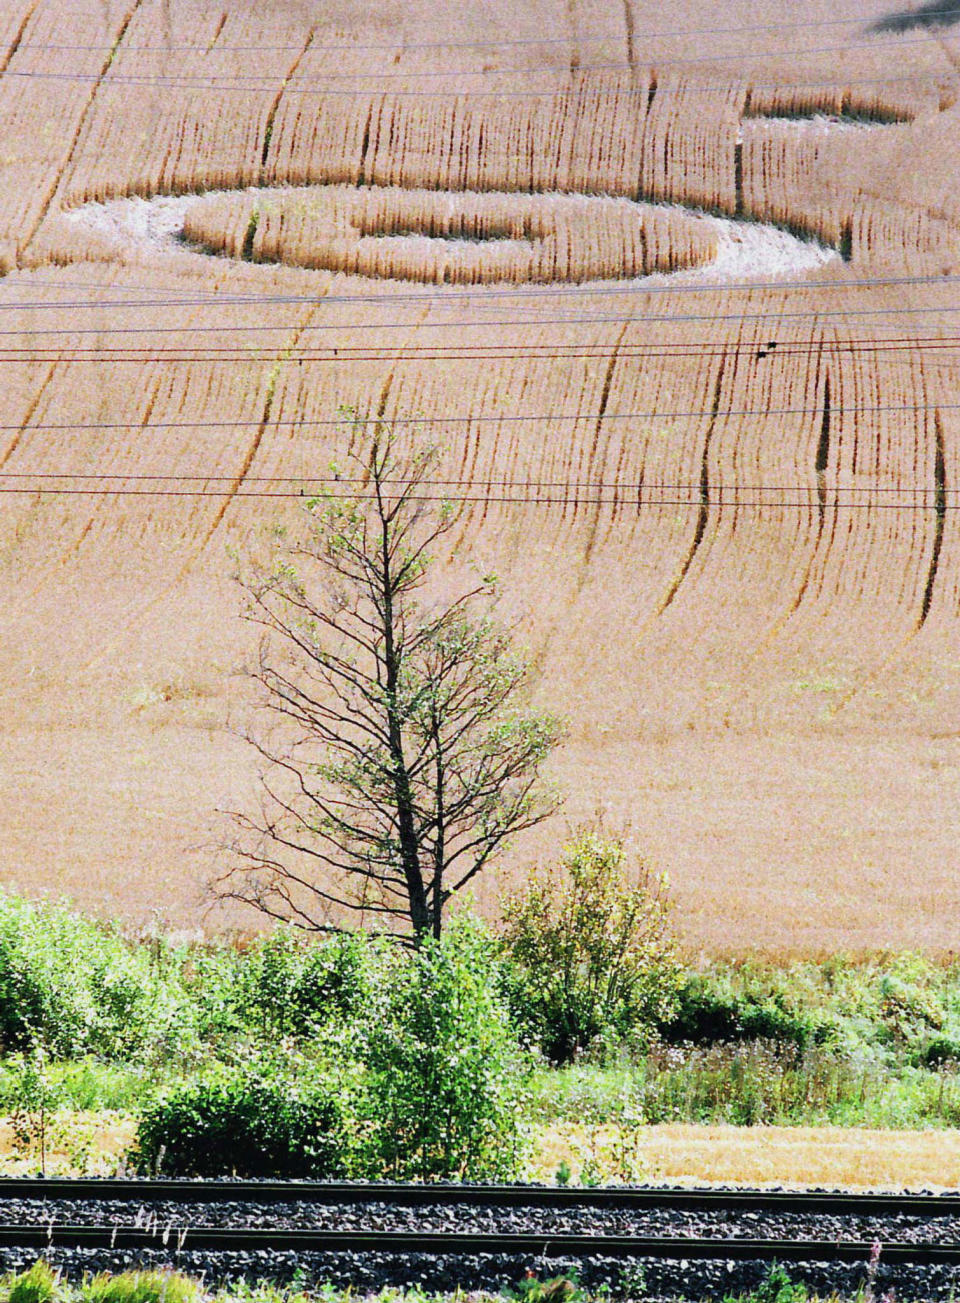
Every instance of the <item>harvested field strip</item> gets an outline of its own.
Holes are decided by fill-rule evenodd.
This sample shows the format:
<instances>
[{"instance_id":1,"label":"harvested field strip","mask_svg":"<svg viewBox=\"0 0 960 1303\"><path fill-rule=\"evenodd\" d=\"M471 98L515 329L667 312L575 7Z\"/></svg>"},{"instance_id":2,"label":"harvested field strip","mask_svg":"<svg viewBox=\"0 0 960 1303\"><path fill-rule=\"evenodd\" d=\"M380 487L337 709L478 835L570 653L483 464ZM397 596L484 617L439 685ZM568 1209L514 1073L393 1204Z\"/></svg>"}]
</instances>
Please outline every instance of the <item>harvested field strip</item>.
<instances>
[{"instance_id":1,"label":"harvested field strip","mask_svg":"<svg viewBox=\"0 0 960 1303\"><path fill-rule=\"evenodd\" d=\"M693 1185L716 1183L759 1187L776 1186L888 1190L941 1188L952 1189L960 1185L960 1137L949 1131L892 1131L826 1127L759 1127L663 1125L640 1129L638 1152L654 1179ZM537 1134L541 1157L537 1169L537 1179L551 1180L564 1156L576 1162L578 1153L590 1151L585 1129L556 1125ZM602 1129L595 1143L615 1140L614 1129Z\"/></svg>"}]
</instances>

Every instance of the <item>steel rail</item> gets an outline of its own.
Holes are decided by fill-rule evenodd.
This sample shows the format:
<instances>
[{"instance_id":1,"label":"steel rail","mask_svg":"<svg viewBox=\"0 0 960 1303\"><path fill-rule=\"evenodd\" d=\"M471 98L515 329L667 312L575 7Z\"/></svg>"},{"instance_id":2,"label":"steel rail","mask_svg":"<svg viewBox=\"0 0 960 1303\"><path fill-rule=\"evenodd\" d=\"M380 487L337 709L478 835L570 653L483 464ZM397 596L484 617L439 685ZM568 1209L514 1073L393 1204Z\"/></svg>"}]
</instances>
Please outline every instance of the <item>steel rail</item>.
<instances>
[{"instance_id":1,"label":"steel rail","mask_svg":"<svg viewBox=\"0 0 960 1303\"><path fill-rule=\"evenodd\" d=\"M0 1226L0 1247L127 1250L165 1250L169 1252L281 1252L417 1254L432 1256L495 1255L539 1259L598 1257L621 1259L774 1261L866 1264L876 1253L888 1265L960 1265L960 1243L928 1243L763 1239L732 1237L647 1237L558 1233L490 1233L355 1231L174 1226L145 1228L32 1224Z\"/></svg>"},{"instance_id":2,"label":"steel rail","mask_svg":"<svg viewBox=\"0 0 960 1303\"><path fill-rule=\"evenodd\" d=\"M113 1201L134 1204L166 1202L190 1204L225 1202L368 1205L382 1203L405 1207L442 1206L486 1206L515 1208L720 1210L730 1212L790 1212L860 1216L910 1215L928 1217L960 1217L960 1192L941 1194L905 1193L857 1193L837 1191L782 1191L742 1189L607 1186L589 1188L550 1186L443 1183L347 1183L341 1182L99 1178L7 1178L0 1178L0 1220L5 1200Z\"/></svg>"}]
</instances>

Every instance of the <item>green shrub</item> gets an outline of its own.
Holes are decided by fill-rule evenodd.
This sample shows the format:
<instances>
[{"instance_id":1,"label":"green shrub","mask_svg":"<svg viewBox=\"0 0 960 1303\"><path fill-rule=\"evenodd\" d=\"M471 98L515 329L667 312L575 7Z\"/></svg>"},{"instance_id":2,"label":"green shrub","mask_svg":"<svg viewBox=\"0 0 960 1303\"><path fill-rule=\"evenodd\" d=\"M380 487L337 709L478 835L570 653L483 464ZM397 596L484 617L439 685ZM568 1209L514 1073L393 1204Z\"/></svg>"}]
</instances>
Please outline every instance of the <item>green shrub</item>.
<instances>
[{"instance_id":1,"label":"green shrub","mask_svg":"<svg viewBox=\"0 0 960 1303\"><path fill-rule=\"evenodd\" d=\"M692 975L678 989L675 1007L670 1017L658 1025L659 1038L668 1043L682 1043L703 1044L735 1041L743 1035L740 1017L742 1002L740 998L721 988L705 976Z\"/></svg>"},{"instance_id":2,"label":"green shrub","mask_svg":"<svg viewBox=\"0 0 960 1303\"><path fill-rule=\"evenodd\" d=\"M318 943L309 943L292 928L280 928L271 936L259 941L245 953L235 989L240 1023L246 1028L272 1037L289 1035L300 1037L308 1035L332 1020L349 1020L362 1004L366 992L365 949L361 938L347 935Z\"/></svg>"},{"instance_id":3,"label":"green shrub","mask_svg":"<svg viewBox=\"0 0 960 1303\"><path fill-rule=\"evenodd\" d=\"M524 891L504 901L504 948L514 970L507 989L515 1017L533 1033L547 1057L556 1064L566 1063L601 1037L641 1039L668 1017L674 1001L679 971L677 947L670 930L664 881L639 862L631 882L627 875L627 848L621 838L607 836L601 827L581 828L565 850L560 870L535 874Z\"/></svg>"},{"instance_id":4,"label":"green shrub","mask_svg":"<svg viewBox=\"0 0 960 1303\"><path fill-rule=\"evenodd\" d=\"M368 1176L389 1175L398 1178L507 1178L515 1175L519 1159L518 1098L524 1059L499 989L495 942L477 920L462 916L450 924L442 940L426 939L416 952L383 957L388 966L367 1015L362 1057L367 1072L366 1097L368 1140L365 1157Z\"/></svg>"},{"instance_id":5,"label":"green shrub","mask_svg":"<svg viewBox=\"0 0 960 1303\"><path fill-rule=\"evenodd\" d=\"M189 1002L175 975L158 973L149 948L126 943L115 930L99 926L59 905L37 905L0 892L0 1042L6 1050L28 1051L41 1046L60 1058L89 1053L112 1059L176 1045L181 1056L194 1039Z\"/></svg>"},{"instance_id":6,"label":"green shrub","mask_svg":"<svg viewBox=\"0 0 960 1303\"><path fill-rule=\"evenodd\" d=\"M83 1303L196 1303L201 1294L197 1282L176 1272L147 1271L131 1270L116 1274L101 1273L86 1281L81 1285L80 1295Z\"/></svg>"},{"instance_id":7,"label":"green shrub","mask_svg":"<svg viewBox=\"0 0 960 1303\"><path fill-rule=\"evenodd\" d=\"M39 1259L26 1271L13 1277L9 1284L6 1303L52 1303L60 1294L59 1282L48 1263Z\"/></svg>"},{"instance_id":8,"label":"green shrub","mask_svg":"<svg viewBox=\"0 0 960 1303\"><path fill-rule=\"evenodd\" d=\"M879 981L880 1001L880 1016L887 1028L893 1041L902 1044L929 1037L931 1030L940 1031L944 1024L944 1011L936 995L922 984L903 980L899 973L883 974Z\"/></svg>"},{"instance_id":9,"label":"green shrub","mask_svg":"<svg viewBox=\"0 0 960 1303\"><path fill-rule=\"evenodd\" d=\"M942 1035L933 1038L921 1046L912 1057L914 1066L926 1068L936 1068L946 1064L960 1064L960 1040L950 1036Z\"/></svg>"},{"instance_id":10,"label":"green shrub","mask_svg":"<svg viewBox=\"0 0 960 1303\"><path fill-rule=\"evenodd\" d=\"M749 993L733 993L725 983L707 975L693 974L678 989L675 1008L668 1019L660 1023L657 1029L660 1040L670 1044L688 1043L702 1045L751 1040L763 1040L794 1046L801 1052L811 1045L827 1044L836 1038L838 1031L835 1021L816 1011L799 1012L788 1008L783 993L776 992L760 996Z\"/></svg>"},{"instance_id":11,"label":"green shrub","mask_svg":"<svg viewBox=\"0 0 960 1303\"><path fill-rule=\"evenodd\" d=\"M539 1279L530 1268L514 1289L509 1291L509 1296L517 1303L579 1303L586 1297L579 1283L576 1271L571 1271L567 1274L544 1280Z\"/></svg>"},{"instance_id":12,"label":"green shrub","mask_svg":"<svg viewBox=\"0 0 960 1303\"><path fill-rule=\"evenodd\" d=\"M320 1081L299 1082L290 1076L234 1075L184 1084L147 1107L139 1119L132 1159L137 1170L171 1175L318 1178L344 1175L346 1144L342 1104L333 1090Z\"/></svg>"}]
</instances>

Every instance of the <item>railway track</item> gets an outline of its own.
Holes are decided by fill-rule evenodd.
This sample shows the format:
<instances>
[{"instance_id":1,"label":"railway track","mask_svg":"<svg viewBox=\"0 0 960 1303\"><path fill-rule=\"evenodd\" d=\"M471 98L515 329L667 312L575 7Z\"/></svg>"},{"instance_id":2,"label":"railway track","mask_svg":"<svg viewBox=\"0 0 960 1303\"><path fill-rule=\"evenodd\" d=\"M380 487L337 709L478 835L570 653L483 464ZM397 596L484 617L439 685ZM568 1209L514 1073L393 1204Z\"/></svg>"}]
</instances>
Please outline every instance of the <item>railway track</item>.
<instances>
[{"instance_id":1,"label":"railway track","mask_svg":"<svg viewBox=\"0 0 960 1303\"><path fill-rule=\"evenodd\" d=\"M364 1288L418 1281L427 1288L503 1288L531 1270L544 1276L576 1267L585 1286L618 1285L641 1274L647 1297L701 1297L717 1289L736 1292L757 1284L773 1261L791 1265L791 1272L822 1293L855 1291L870 1272L900 1299L948 1297L960 1283L960 1195L901 1195L636 1188L578 1189L530 1186L407 1185L237 1181L21 1180L0 1179L0 1264L19 1268L42 1254L73 1273L141 1264L174 1266L212 1278L242 1274L286 1279L294 1274Z\"/></svg>"},{"instance_id":2,"label":"railway track","mask_svg":"<svg viewBox=\"0 0 960 1303\"><path fill-rule=\"evenodd\" d=\"M742 1189L609 1186L591 1187L441 1183L360 1183L309 1181L90 1178L0 1178L0 1214L5 1202L15 1199L117 1201L133 1205L166 1202L198 1204L226 1201L249 1203L313 1203L319 1206L387 1204L411 1208L424 1206L469 1207L599 1209L721 1209L736 1212L780 1212L830 1213L867 1216L893 1214L960 1218L960 1193L855 1193L839 1191L791 1191Z\"/></svg>"},{"instance_id":3,"label":"railway track","mask_svg":"<svg viewBox=\"0 0 960 1303\"><path fill-rule=\"evenodd\" d=\"M736 1238L590 1236L586 1235L416 1233L204 1227L159 1225L141 1229L108 1225L52 1225L20 1224L0 1226L0 1248L11 1246L44 1250L49 1248L170 1251L176 1254L253 1252L418 1254L448 1257L487 1255L519 1257L529 1262L594 1257L623 1260L656 1259L671 1262L690 1260L841 1263L866 1264L877 1247L875 1242ZM960 1244L901 1244L880 1242L879 1256L888 1264L933 1264L960 1267Z\"/></svg>"}]
</instances>

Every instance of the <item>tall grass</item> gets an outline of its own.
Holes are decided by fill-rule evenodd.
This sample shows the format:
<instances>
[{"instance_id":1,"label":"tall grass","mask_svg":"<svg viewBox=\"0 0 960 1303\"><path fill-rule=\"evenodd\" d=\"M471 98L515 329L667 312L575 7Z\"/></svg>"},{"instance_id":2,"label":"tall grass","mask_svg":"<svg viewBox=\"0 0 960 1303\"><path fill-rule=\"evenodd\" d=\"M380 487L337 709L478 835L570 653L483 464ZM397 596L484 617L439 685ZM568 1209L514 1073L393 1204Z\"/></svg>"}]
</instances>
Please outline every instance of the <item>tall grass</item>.
<instances>
[{"instance_id":1,"label":"tall grass","mask_svg":"<svg viewBox=\"0 0 960 1303\"><path fill-rule=\"evenodd\" d=\"M833 1125L906 1129L960 1126L960 1077L954 1069L929 1070L906 1065L895 1071L841 1057L817 1047L798 1055L768 1041L698 1047L656 1047L636 1065L609 1069L586 1066L537 1073L530 1086L530 1113L539 1120L638 1125L665 1123L801 1126Z\"/></svg>"}]
</instances>

